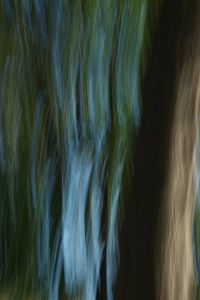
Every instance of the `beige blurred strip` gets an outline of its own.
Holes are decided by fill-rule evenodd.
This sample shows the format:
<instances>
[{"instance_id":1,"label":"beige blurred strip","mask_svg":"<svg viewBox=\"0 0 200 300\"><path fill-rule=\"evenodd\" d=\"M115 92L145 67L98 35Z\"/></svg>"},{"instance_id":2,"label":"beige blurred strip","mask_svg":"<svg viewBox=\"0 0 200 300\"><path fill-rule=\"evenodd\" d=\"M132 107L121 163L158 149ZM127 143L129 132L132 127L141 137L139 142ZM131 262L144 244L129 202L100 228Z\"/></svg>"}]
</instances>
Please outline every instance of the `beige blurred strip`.
<instances>
[{"instance_id":1,"label":"beige blurred strip","mask_svg":"<svg viewBox=\"0 0 200 300\"><path fill-rule=\"evenodd\" d=\"M194 272L192 246L192 224L194 208L195 188L196 159L198 142L199 112L200 88L200 59L199 42L193 38L194 44L188 46L188 52L186 56L184 65L180 73L180 78L177 87L174 114L172 123L168 161L168 171L165 185L161 211L158 237L160 248L158 250L161 255L157 262L157 281L158 299L165 300L188 300L193 299L194 293Z\"/></svg>"}]
</instances>

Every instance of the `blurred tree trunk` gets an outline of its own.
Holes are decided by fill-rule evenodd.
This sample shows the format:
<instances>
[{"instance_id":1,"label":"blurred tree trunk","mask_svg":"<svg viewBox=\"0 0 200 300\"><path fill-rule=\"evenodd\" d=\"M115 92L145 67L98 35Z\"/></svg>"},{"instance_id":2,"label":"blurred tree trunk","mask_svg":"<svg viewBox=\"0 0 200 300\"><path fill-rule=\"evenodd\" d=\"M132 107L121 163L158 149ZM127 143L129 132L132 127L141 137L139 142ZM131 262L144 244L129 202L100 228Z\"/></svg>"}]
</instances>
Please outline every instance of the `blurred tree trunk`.
<instances>
[{"instance_id":1,"label":"blurred tree trunk","mask_svg":"<svg viewBox=\"0 0 200 300\"><path fill-rule=\"evenodd\" d=\"M124 221L121 231L120 242L120 250L121 256L119 273L116 288L115 299L142 299L182 300L191 299L191 291L193 279L192 244L192 225L194 189L193 181L194 177L194 160L197 129L197 117L199 97L198 91L199 79L199 39L198 35L199 15L199 2L192 0L165 0L162 5L148 57L148 63L142 85L142 121L135 146L133 185L128 197Z\"/></svg>"}]
</instances>

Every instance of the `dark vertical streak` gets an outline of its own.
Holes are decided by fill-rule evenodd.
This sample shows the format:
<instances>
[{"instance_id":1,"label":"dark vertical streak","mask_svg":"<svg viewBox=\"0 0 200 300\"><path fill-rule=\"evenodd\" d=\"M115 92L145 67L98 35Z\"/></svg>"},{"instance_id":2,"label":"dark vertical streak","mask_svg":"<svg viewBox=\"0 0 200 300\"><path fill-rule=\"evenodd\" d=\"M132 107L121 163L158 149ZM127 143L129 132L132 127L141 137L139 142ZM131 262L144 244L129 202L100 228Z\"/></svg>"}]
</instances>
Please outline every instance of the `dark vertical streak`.
<instances>
[{"instance_id":1,"label":"dark vertical streak","mask_svg":"<svg viewBox=\"0 0 200 300\"><path fill-rule=\"evenodd\" d=\"M184 19L186 1L163 1L160 13L156 31L152 40L152 47L148 57L148 63L142 85L142 104L143 108L141 126L135 143L134 174L132 179L133 185L125 210L125 216L123 225L120 236L120 247L121 259L119 272L115 294L115 299L156 299L156 275L155 271L157 247L156 238L158 220L161 197L164 182L167 171L167 159L169 148L169 139L175 101L175 84L178 71L176 68L176 62L177 50L179 46L179 39Z\"/></svg>"}]
</instances>

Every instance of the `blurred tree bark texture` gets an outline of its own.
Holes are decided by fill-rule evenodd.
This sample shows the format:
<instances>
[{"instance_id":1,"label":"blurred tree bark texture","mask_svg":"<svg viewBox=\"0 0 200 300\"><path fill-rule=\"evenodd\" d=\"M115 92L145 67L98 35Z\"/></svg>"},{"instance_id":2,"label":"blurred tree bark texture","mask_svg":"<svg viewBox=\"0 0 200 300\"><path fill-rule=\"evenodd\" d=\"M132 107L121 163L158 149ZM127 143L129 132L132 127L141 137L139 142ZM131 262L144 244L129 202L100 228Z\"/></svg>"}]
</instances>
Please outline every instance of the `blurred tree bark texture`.
<instances>
[{"instance_id":1,"label":"blurred tree bark texture","mask_svg":"<svg viewBox=\"0 0 200 300\"><path fill-rule=\"evenodd\" d=\"M200 243L200 212L197 206L198 190L197 184L199 156L200 50L200 0L103 0L1 1L0 6L0 233L0 299L23 300L31 298L38 300L56 300L60 299L83 300L186 300L198 299ZM119 264L117 259L119 242Z\"/></svg>"},{"instance_id":2,"label":"blurred tree bark texture","mask_svg":"<svg viewBox=\"0 0 200 300\"><path fill-rule=\"evenodd\" d=\"M121 230L120 242L121 260L118 279L116 287L116 299L140 299L185 300L194 299L196 293L194 271L192 241L192 233L195 199L195 177L197 169L198 155L198 145L200 81L200 2L193 0L174 1L164 0L162 4L148 57L147 67L142 84L142 121L136 142L135 159L135 170L133 176L133 185L127 196L130 200L127 204L125 211L125 220Z\"/></svg>"}]
</instances>

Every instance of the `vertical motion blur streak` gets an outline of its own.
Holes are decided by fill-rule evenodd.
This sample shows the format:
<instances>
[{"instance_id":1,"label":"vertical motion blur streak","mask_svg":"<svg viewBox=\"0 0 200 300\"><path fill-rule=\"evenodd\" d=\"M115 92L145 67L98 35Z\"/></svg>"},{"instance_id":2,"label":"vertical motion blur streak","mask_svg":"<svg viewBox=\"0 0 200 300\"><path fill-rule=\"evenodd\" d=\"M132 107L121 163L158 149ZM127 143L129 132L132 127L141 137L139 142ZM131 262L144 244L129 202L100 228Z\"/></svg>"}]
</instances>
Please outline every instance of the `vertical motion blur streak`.
<instances>
[{"instance_id":1,"label":"vertical motion blur streak","mask_svg":"<svg viewBox=\"0 0 200 300\"><path fill-rule=\"evenodd\" d=\"M140 61L142 56L146 17L148 7L147 1L81 0L72 1L68 0L25 0L21 1L1 1L0 8L0 161L1 218L0 271L2 288L9 291L10 297L14 299L27 299L30 295L35 299L50 299L54 300L62 298L92 300L96 298L100 283L102 260L105 260L107 300L111 300L113 285L116 278L119 260L118 245L118 231L120 211L123 207L121 190L124 168L130 156L130 134L140 125Z\"/></svg>"},{"instance_id":2,"label":"vertical motion blur streak","mask_svg":"<svg viewBox=\"0 0 200 300\"><path fill-rule=\"evenodd\" d=\"M31 299L52 300L125 300L189 300L199 296L200 258L199 194L198 182L199 130L200 65L199 16L200 6L196 0L1 0L0 4L0 299L23 300Z\"/></svg>"}]
</instances>

